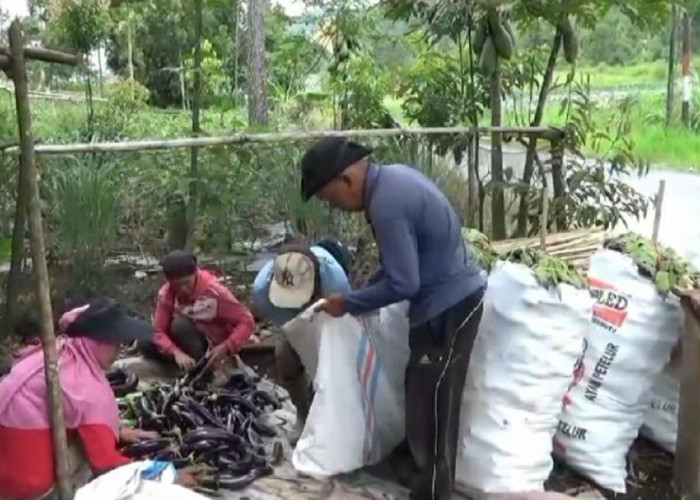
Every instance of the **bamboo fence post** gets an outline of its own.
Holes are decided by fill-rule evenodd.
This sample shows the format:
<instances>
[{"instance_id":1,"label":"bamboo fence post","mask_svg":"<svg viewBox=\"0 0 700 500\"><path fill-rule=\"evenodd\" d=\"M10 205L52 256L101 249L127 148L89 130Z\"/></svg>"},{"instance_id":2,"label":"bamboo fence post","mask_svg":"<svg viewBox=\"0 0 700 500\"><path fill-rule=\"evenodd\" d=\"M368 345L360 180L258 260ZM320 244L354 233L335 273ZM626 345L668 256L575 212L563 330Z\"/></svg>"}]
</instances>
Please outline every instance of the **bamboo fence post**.
<instances>
[{"instance_id":1,"label":"bamboo fence post","mask_svg":"<svg viewBox=\"0 0 700 500\"><path fill-rule=\"evenodd\" d=\"M546 250L547 247L546 242L547 232L549 203L547 189L543 187L542 194L542 210L540 216L540 245L542 250Z\"/></svg>"},{"instance_id":2,"label":"bamboo fence post","mask_svg":"<svg viewBox=\"0 0 700 500\"><path fill-rule=\"evenodd\" d=\"M661 219L663 202L665 190L665 180L660 180L658 190L654 200L654 204L655 210L653 228L652 238L652 242L656 245L658 241Z\"/></svg>"},{"instance_id":3,"label":"bamboo fence post","mask_svg":"<svg viewBox=\"0 0 700 500\"><path fill-rule=\"evenodd\" d=\"M15 97L21 154L20 159L20 166L27 202L26 208L29 222L31 252L36 293L40 308L42 327L42 340L45 359L45 373L49 397L50 416L57 480L57 492L60 500L71 500L73 495L69 479L67 452L67 440L58 372L58 358L51 306L48 271L46 262L38 181L38 172L35 164L34 149L26 72L24 38L19 20L15 20L11 25L9 31L11 58L11 70L15 88Z\"/></svg>"},{"instance_id":4,"label":"bamboo fence post","mask_svg":"<svg viewBox=\"0 0 700 500\"><path fill-rule=\"evenodd\" d=\"M682 362L678 417L678 423L674 467L674 481L682 498L694 499L700 497L700 420L697 415L700 410L700 392L696 389L700 378L700 319L694 311L690 296L682 293L681 301L684 317L684 328L682 346Z\"/></svg>"}]
</instances>

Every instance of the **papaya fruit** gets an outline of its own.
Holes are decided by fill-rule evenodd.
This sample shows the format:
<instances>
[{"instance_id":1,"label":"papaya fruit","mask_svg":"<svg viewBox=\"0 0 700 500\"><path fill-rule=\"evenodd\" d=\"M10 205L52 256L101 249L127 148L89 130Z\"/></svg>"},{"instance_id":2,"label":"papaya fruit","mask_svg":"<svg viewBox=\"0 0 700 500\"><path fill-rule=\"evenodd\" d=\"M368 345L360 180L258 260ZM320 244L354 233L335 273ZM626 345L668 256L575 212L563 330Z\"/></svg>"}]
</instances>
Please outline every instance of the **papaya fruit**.
<instances>
[{"instance_id":1,"label":"papaya fruit","mask_svg":"<svg viewBox=\"0 0 700 500\"><path fill-rule=\"evenodd\" d=\"M498 57L492 36L488 36L485 41L481 55L480 54L479 67L480 71L485 78L490 78L496 68Z\"/></svg>"},{"instance_id":2,"label":"papaya fruit","mask_svg":"<svg viewBox=\"0 0 700 500\"><path fill-rule=\"evenodd\" d=\"M494 46L499 57L508 60L513 56L513 41L503 25L499 11L494 8L488 9L488 26L491 39L492 38Z\"/></svg>"},{"instance_id":3,"label":"papaya fruit","mask_svg":"<svg viewBox=\"0 0 700 500\"><path fill-rule=\"evenodd\" d=\"M474 53L481 54L485 42L488 34L488 21L486 16L479 21L476 29L473 34L471 42Z\"/></svg>"},{"instance_id":4,"label":"papaya fruit","mask_svg":"<svg viewBox=\"0 0 700 500\"><path fill-rule=\"evenodd\" d=\"M577 34L569 17L566 17L558 24L562 32L562 42L564 57L569 64L574 64L578 58L579 48L579 42Z\"/></svg>"}]
</instances>

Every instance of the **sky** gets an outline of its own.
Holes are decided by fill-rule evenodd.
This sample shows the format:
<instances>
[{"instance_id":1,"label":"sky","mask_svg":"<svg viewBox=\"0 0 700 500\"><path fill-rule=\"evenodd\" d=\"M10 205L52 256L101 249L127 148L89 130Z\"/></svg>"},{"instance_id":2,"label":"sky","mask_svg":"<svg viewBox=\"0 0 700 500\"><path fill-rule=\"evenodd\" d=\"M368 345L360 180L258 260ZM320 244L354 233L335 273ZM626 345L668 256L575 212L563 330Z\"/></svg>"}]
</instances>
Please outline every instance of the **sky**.
<instances>
[{"instance_id":1,"label":"sky","mask_svg":"<svg viewBox=\"0 0 700 500\"><path fill-rule=\"evenodd\" d=\"M28 15L27 0L0 0L0 8L9 12L11 19L17 16L24 16ZM294 16L300 14L304 9L304 3L300 0L272 0L273 3L281 5L284 7L288 14Z\"/></svg>"}]
</instances>

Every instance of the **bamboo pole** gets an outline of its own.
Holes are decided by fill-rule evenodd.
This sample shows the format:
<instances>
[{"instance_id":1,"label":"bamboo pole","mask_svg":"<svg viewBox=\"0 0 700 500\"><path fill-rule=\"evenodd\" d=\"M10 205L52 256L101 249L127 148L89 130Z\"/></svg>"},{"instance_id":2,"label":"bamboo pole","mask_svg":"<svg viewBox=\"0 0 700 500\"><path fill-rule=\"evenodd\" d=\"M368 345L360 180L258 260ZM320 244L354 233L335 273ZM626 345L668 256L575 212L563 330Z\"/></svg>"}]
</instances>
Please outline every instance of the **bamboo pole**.
<instances>
[{"instance_id":1,"label":"bamboo pole","mask_svg":"<svg viewBox=\"0 0 700 500\"><path fill-rule=\"evenodd\" d=\"M40 308L42 325L42 339L45 361L45 373L49 397L49 404L57 482L57 492L60 500L72 500L72 494L68 471L67 440L62 403L62 397L58 373L58 357L54 332L50 296L48 271L46 262L37 171L35 161L25 61L24 38L19 21L15 20L11 25L9 30L11 53L12 74L15 86L15 96L21 153L20 163L27 199L27 209L29 222L31 251L36 293Z\"/></svg>"},{"instance_id":2,"label":"bamboo pole","mask_svg":"<svg viewBox=\"0 0 700 500\"><path fill-rule=\"evenodd\" d=\"M655 213L653 226L652 241L654 244L658 244L658 239L660 228L661 219L663 202L665 189L665 180L661 180L659 183L659 187L655 199L654 198Z\"/></svg>"},{"instance_id":3,"label":"bamboo pole","mask_svg":"<svg viewBox=\"0 0 700 500\"><path fill-rule=\"evenodd\" d=\"M64 64L75 66L81 62L82 57L77 55L41 47L25 47L23 51L23 55L25 59L30 59L39 60L44 62ZM12 48L0 47L0 54L5 56L12 57Z\"/></svg>"},{"instance_id":4,"label":"bamboo pole","mask_svg":"<svg viewBox=\"0 0 700 500\"><path fill-rule=\"evenodd\" d=\"M547 190L546 188L542 190L542 209L540 217L540 246L542 250L546 250L547 246L546 239L547 235L548 215L549 203Z\"/></svg>"},{"instance_id":5,"label":"bamboo pole","mask_svg":"<svg viewBox=\"0 0 700 500\"><path fill-rule=\"evenodd\" d=\"M340 130L249 134L237 134L226 136L192 137L169 139L159 139L113 142L78 143L62 145L41 144L34 146L35 153L41 155L54 155L84 153L113 153L198 147L223 146L241 144L262 144L305 141L331 137L387 137L442 134L469 135L492 133L515 135L533 135L543 138L563 138L565 133L562 129L551 127L435 127L431 128L409 128ZM7 152L17 152L18 148L9 147Z\"/></svg>"}]
</instances>

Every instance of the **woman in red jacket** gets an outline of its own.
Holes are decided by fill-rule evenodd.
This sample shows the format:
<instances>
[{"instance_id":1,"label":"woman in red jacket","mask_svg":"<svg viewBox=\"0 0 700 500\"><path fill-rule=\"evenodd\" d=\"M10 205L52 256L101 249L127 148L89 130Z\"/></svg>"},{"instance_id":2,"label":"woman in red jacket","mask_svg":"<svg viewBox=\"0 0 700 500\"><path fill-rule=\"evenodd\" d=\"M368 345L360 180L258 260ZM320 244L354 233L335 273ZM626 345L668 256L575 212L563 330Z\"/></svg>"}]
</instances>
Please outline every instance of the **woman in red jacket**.
<instances>
[{"instance_id":1,"label":"woman in red jacket","mask_svg":"<svg viewBox=\"0 0 700 500\"><path fill-rule=\"evenodd\" d=\"M247 307L238 301L228 288L219 282L215 275L199 267L195 255L184 251L173 251L162 260L163 272L167 281L158 292L154 321L154 333L153 342L140 342L139 347L146 357L173 362L183 370L190 370L201 357L208 356L212 367L219 367L232 359L251 337L256 327L253 315Z\"/></svg>"},{"instance_id":2,"label":"woman in red jacket","mask_svg":"<svg viewBox=\"0 0 700 500\"><path fill-rule=\"evenodd\" d=\"M68 432L69 448L68 466L73 486L78 487L87 483L93 474L99 474L130 462L117 451L119 443L132 442L142 438L154 437L152 433L130 429L120 428L117 404L105 372L116 358L120 344L149 337L152 329L148 323L126 316L112 299L97 299L89 304L69 312L59 322L65 335L58 339L58 362L66 427ZM8 375L0 380L0 500L21 500L35 498L51 498L55 491L55 465L49 419L48 398L44 367L44 355L41 346L33 346L23 351Z\"/></svg>"}]
</instances>

